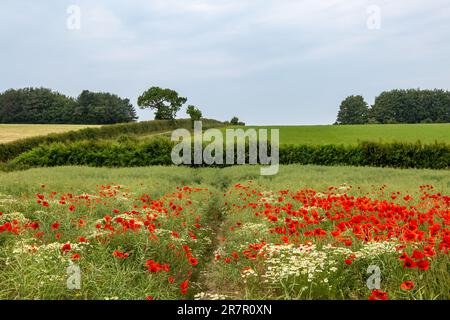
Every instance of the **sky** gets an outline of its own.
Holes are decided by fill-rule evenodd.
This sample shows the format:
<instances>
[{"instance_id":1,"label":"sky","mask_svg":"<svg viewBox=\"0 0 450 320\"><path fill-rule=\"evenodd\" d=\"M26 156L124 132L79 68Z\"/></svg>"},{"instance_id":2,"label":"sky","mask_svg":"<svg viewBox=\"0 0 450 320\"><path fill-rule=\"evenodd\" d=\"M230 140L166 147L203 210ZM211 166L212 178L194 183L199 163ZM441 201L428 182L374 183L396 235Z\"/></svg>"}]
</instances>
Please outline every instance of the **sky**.
<instances>
[{"instance_id":1,"label":"sky","mask_svg":"<svg viewBox=\"0 0 450 320\"><path fill-rule=\"evenodd\" d=\"M145 90L153 86L174 89L203 111L204 117L227 120L236 115L249 125L287 125L330 124L335 121L340 102L349 95L362 95L370 105L380 92L397 88L435 88L450 89L450 1L445 0L154 0L2 0L0 7L0 90L33 86L46 87L75 97L83 90L111 92L130 99L138 111L140 121L153 119L152 110L139 110L136 98ZM183 108L177 117L187 117Z\"/></svg>"}]
</instances>

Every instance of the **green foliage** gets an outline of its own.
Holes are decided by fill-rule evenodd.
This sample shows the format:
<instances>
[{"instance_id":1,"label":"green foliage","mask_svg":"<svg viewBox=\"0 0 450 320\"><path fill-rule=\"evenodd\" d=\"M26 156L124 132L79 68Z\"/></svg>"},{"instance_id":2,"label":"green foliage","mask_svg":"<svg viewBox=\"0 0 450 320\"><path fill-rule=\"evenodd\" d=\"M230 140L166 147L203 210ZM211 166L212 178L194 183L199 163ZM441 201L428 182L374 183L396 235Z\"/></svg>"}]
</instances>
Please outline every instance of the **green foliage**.
<instances>
[{"instance_id":1,"label":"green foliage","mask_svg":"<svg viewBox=\"0 0 450 320\"><path fill-rule=\"evenodd\" d=\"M141 109L148 108L155 110L155 120L174 120L177 112L181 109L182 105L187 102L187 98L180 97L176 91L169 89L163 89L159 87L152 87L144 92L138 99L138 105Z\"/></svg>"},{"instance_id":2,"label":"green foliage","mask_svg":"<svg viewBox=\"0 0 450 320\"><path fill-rule=\"evenodd\" d=\"M137 119L136 112L128 99L123 99L114 94L106 93L95 93L84 90L77 99L69 97L45 88L25 88L16 90L12 89L6 91L0 94L0 123L8 123L23 124L27 123L38 124L109 124L127 122L133 121Z\"/></svg>"},{"instance_id":3,"label":"green foliage","mask_svg":"<svg viewBox=\"0 0 450 320\"><path fill-rule=\"evenodd\" d=\"M355 146L331 145L312 146L312 145L284 146L280 148L280 163L285 164L310 164L331 166L340 165L363 166L405 168L415 168L446 169L450 168L450 145L443 143L438 143L423 145L420 143L403 143L399 142L389 143L363 142Z\"/></svg>"},{"instance_id":4,"label":"green foliage","mask_svg":"<svg viewBox=\"0 0 450 320\"><path fill-rule=\"evenodd\" d=\"M78 165L116 167L130 167L152 165L168 165L172 164L170 155L174 144L167 138L159 137L144 143L136 143L132 141L119 142L101 141L80 141L69 144L57 143L38 147L17 157L13 162L18 164L25 165L43 167L70 165Z\"/></svg>"},{"instance_id":5,"label":"green foliage","mask_svg":"<svg viewBox=\"0 0 450 320\"><path fill-rule=\"evenodd\" d=\"M190 117L192 121L199 121L202 117L202 113L199 109L192 105L189 105L186 112Z\"/></svg>"},{"instance_id":6,"label":"green foliage","mask_svg":"<svg viewBox=\"0 0 450 320\"><path fill-rule=\"evenodd\" d=\"M58 134L52 134L45 136L39 136L15 141L10 143L0 144L0 162L4 162L12 159L23 153L43 144L49 144L58 142L67 143L83 140L95 140L116 138L123 135L143 135L166 130L171 130L179 128L191 129L191 121L186 119L182 119L174 121L168 121L160 120L123 124L108 125L97 128L89 128ZM220 127L222 123L215 120L203 119L203 126L205 129L213 127Z\"/></svg>"},{"instance_id":7,"label":"green foliage","mask_svg":"<svg viewBox=\"0 0 450 320\"><path fill-rule=\"evenodd\" d=\"M349 96L341 103L337 118L337 124L364 124L368 122L368 115L369 109L367 104L362 96L358 95L359 96Z\"/></svg>"},{"instance_id":8,"label":"green foliage","mask_svg":"<svg viewBox=\"0 0 450 320\"><path fill-rule=\"evenodd\" d=\"M304 165L311 164L329 166L343 165L404 168L415 168L446 169L450 168L450 145L441 143L427 145L407 143L386 143L364 142L354 146L334 145L285 145L280 147L280 164L300 164ZM171 154L174 143L167 138L160 138L138 143L134 141L110 142L83 141L70 144L57 143L38 147L17 157L12 163L17 165L37 167L75 165L118 167L126 167L156 165L172 165ZM248 145L245 152L248 163Z\"/></svg>"},{"instance_id":9,"label":"green foliage","mask_svg":"<svg viewBox=\"0 0 450 320\"><path fill-rule=\"evenodd\" d=\"M128 99L122 99L116 95L108 93L96 93L85 90L78 97L76 106L74 112L74 122L88 124L105 124L124 123L134 121L137 119L136 112Z\"/></svg>"},{"instance_id":10,"label":"green foliage","mask_svg":"<svg viewBox=\"0 0 450 320\"><path fill-rule=\"evenodd\" d=\"M233 125L240 125L245 126L245 123L240 121L239 122L239 118L235 116L230 120L230 124Z\"/></svg>"},{"instance_id":11,"label":"green foliage","mask_svg":"<svg viewBox=\"0 0 450 320\"><path fill-rule=\"evenodd\" d=\"M372 118L381 123L450 123L450 92L436 89L432 90L409 89L407 90L394 90L381 93L376 99L374 104L370 112Z\"/></svg>"}]
</instances>

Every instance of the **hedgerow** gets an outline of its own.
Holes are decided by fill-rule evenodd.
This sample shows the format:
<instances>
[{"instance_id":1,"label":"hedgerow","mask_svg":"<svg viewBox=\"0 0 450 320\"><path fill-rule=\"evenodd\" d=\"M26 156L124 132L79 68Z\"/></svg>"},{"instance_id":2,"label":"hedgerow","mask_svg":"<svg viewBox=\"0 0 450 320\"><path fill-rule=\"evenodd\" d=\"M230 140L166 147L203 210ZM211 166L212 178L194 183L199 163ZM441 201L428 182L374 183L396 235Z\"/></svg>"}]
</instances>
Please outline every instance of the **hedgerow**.
<instances>
[{"instance_id":1,"label":"hedgerow","mask_svg":"<svg viewBox=\"0 0 450 320\"><path fill-rule=\"evenodd\" d=\"M388 143L362 142L357 145L346 146L342 145L280 145L280 164L311 164L329 166L343 165L406 168L450 169L450 145L443 143L428 144L424 145L420 143ZM40 146L28 152L22 154L11 162L10 167L18 166L43 167L74 165L117 167L133 167L155 165L172 165L171 152L175 143L164 137L159 137L144 141L125 140L121 142L101 141L81 141L68 144L58 143ZM246 148L246 158L248 163L248 148Z\"/></svg>"}]
</instances>

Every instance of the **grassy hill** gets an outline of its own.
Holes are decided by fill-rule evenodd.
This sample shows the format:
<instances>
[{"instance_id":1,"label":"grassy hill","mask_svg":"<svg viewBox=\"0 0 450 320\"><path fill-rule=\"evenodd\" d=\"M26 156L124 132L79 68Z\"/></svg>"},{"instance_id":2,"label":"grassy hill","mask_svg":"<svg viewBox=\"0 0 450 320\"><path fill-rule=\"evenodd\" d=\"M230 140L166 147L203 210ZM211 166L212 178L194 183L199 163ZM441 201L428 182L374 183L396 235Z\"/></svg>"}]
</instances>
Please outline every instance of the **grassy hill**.
<instances>
[{"instance_id":1,"label":"grassy hill","mask_svg":"<svg viewBox=\"0 0 450 320\"><path fill-rule=\"evenodd\" d=\"M244 128L255 128L280 129L280 144L312 144L316 145L329 144L343 144L347 145L356 144L360 141L389 142L417 142L419 139L423 144L433 143L436 141L441 142L450 143L450 124L395 124L387 125L351 125L333 126L329 125L307 126L249 126Z\"/></svg>"},{"instance_id":2,"label":"grassy hill","mask_svg":"<svg viewBox=\"0 0 450 320\"><path fill-rule=\"evenodd\" d=\"M190 119L178 119L174 121L158 120L108 125L93 127L87 127L83 129L69 131L61 133L39 134L28 138L24 136L17 140L7 143L0 143L0 162L4 162L10 160L24 152L28 151L40 145L54 143L58 142L67 144L73 142L84 140L96 141L103 140L114 139L125 136L134 137L140 137L154 135L180 128L185 128L190 129L192 126ZM213 127L217 127L224 126L222 122L211 119L203 119L203 124L205 129ZM31 127L34 125L25 125L24 130L27 126Z\"/></svg>"}]
</instances>

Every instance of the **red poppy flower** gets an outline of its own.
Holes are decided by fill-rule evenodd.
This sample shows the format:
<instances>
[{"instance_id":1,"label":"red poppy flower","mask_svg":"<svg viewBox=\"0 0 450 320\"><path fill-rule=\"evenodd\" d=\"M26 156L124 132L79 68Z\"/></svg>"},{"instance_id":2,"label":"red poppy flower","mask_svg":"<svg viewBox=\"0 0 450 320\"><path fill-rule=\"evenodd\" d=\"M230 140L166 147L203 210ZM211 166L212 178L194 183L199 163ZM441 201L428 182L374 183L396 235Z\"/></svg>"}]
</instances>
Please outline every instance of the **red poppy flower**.
<instances>
[{"instance_id":1,"label":"red poppy flower","mask_svg":"<svg viewBox=\"0 0 450 320\"><path fill-rule=\"evenodd\" d=\"M399 259L401 260L405 260L410 257L408 256L407 252L403 252Z\"/></svg>"},{"instance_id":2,"label":"red poppy flower","mask_svg":"<svg viewBox=\"0 0 450 320\"><path fill-rule=\"evenodd\" d=\"M380 290L373 290L371 296L369 296L369 300L388 300L388 293Z\"/></svg>"},{"instance_id":3,"label":"red poppy flower","mask_svg":"<svg viewBox=\"0 0 450 320\"><path fill-rule=\"evenodd\" d=\"M424 250L424 255L430 257L434 256L436 254L433 250L433 247L431 246L426 246L422 249Z\"/></svg>"},{"instance_id":4,"label":"red poppy flower","mask_svg":"<svg viewBox=\"0 0 450 320\"><path fill-rule=\"evenodd\" d=\"M423 260L418 262L417 263L418 268L422 271L425 271L429 269L430 262L427 260Z\"/></svg>"},{"instance_id":5,"label":"red poppy flower","mask_svg":"<svg viewBox=\"0 0 450 320\"><path fill-rule=\"evenodd\" d=\"M417 250L414 250L413 253L412 258L416 260L419 260L424 258L424 254L421 252Z\"/></svg>"},{"instance_id":6,"label":"red poppy flower","mask_svg":"<svg viewBox=\"0 0 450 320\"><path fill-rule=\"evenodd\" d=\"M67 244L65 244L61 247L61 251L63 251L65 253L69 252L71 250L71 246L68 242Z\"/></svg>"},{"instance_id":7,"label":"red poppy flower","mask_svg":"<svg viewBox=\"0 0 450 320\"><path fill-rule=\"evenodd\" d=\"M80 254L76 253L77 254L73 254L71 258L73 261L79 260L80 258Z\"/></svg>"},{"instance_id":8,"label":"red poppy flower","mask_svg":"<svg viewBox=\"0 0 450 320\"><path fill-rule=\"evenodd\" d=\"M411 269L416 267L416 263L411 259L410 258L406 258L405 260L404 258L404 268L409 268Z\"/></svg>"},{"instance_id":9,"label":"red poppy flower","mask_svg":"<svg viewBox=\"0 0 450 320\"><path fill-rule=\"evenodd\" d=\"M404 290L408 291L413 289L414 287L414 282L410 281L404 281L400 286L401 289Z\"/></svg>"},{"instance_id":10,"label":"red poppy flower","mask_svg":"<svg viewBox=\"0 0 450 320\"><path fill-rule=\"evenodd\" d=\"M121 252L117 250L116 249L113 253L113 257L114 256L120 259L125 259L129 257L129 254L124 252Z\"/></svg>"},{"instance_id":11,"label":"red poppy flower","mask_svg":"<svg viewBox=\"0 0 450 320\"><path fill-rule=\"evenodd\" d=\"M189 258L189 263L193 266L197 266L198 264L198 260L196 258L192 257Z\"/></svg>"},{"instance_id":12,"label":"red poppy flower","mask_svg":"<svg viewBox=\"0 0 450 320\"><path fill-rule=\"evenodd\" d=\"M182 295L186 295L187 293L187 289L189 284L189 280L186 280L182 282L180 286L181 292Z\"/></svg>"}]
</instances>

